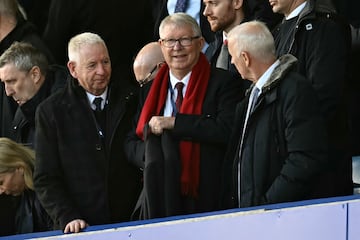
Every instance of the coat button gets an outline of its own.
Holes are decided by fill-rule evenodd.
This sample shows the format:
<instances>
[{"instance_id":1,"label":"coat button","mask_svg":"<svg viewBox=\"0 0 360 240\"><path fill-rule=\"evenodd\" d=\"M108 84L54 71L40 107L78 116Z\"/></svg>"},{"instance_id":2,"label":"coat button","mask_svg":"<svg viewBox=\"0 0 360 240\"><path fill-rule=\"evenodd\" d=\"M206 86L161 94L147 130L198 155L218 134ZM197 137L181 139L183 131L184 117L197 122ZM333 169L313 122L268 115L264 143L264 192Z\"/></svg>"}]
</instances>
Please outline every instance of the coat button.
<instances>
[{"instance_id":1,"label":"coat button","mask_svg":"<svg viewBox=\"0 0 360 240\"><path fill-rule=\"evenodd\" d=\"M102 147L101 144L96 144L96 150L99 151L103 148Z\"/></svg>"}]
</instances>

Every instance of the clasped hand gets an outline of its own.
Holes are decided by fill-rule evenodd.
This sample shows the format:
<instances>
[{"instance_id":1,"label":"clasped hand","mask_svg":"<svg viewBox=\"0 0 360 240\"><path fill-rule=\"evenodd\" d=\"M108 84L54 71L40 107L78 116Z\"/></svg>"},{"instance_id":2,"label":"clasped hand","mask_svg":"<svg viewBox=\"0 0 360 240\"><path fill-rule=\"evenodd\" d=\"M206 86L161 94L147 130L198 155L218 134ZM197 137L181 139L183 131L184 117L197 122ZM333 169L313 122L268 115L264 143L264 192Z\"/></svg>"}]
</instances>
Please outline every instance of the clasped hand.
<instances>
[{"instance_id":1,"label":"clasped hand","mask_svg":"<svg viewBox=\"0 0 360 240\"><path fill-rule=\"evenodd\" d=\"M149 124L150 130L153 134L157 135L161 135L165 129L173 129L175 124L175 117L168 117L158 116L154 116L150 119Z\"/></svg>"}]
</instances>

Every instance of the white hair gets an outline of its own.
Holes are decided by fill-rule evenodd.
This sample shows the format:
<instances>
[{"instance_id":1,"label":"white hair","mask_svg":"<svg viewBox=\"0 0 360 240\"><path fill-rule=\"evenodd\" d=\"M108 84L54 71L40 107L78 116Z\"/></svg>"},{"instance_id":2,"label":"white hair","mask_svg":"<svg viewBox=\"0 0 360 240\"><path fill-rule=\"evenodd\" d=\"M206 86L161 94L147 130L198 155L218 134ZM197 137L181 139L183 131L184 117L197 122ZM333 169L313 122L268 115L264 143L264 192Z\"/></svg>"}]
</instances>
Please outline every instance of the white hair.
<instances>
[{"instance_id":1,"label":"white hair","mask_svg":"<svg viewBox=\"0 0 360 240\"><path fill-rule=\"evenodd\" d=\"M227 37L229 42L231 41L234 45L235 53L236 57L240 57L241 52L245 51L249 53L250 55L263 62L267 62L272 60L275 55L275 48L274 39L271 33L268 28L263 22L256 20L240 24L234 28L229 32Z\"/></svg>"},{"instance_id":2,"label":"white hair","mask_svg":"<svg viewBox=\"0 0 360 240\"><path fill-rule=\"evenodd\" d=\"M79 34L71 38L68 44L68 56L70 61L77 61L79 51L83 45L86 45L103 44L106 49L106 45L103 39L97 34L89 32L86 32Z\"/></svg>"}]
</instances>

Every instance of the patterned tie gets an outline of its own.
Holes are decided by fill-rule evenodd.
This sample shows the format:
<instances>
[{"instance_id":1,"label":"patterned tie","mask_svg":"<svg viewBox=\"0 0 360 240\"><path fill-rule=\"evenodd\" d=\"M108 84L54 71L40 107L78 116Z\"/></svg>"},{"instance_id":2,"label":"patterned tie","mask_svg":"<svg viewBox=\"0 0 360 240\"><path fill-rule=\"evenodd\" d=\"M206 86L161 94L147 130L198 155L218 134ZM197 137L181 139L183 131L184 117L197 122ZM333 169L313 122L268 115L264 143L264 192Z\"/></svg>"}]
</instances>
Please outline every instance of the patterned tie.
<instances>
[{"instance_id":1,"label":"patterned tie","mask_svg":"<svg viewBox=\"0 0 360 240\"><path fill-rule=\"evenodd\" d=\"M174 10L175 13L180 12L185 12L186 8L187 10L188 0L177 0L175 8L175 12Z\"/></svg>"},{"instance_id":2,"label":"patterned tie","mask_svg":"<svg viewBox=\"0 0 360 240\"><path fill-rule=\"evenodd\" d=\"M183 99L182 88L183 90L184 83L180 82L179 82L177 83L176 83L175 87L177 90L177 97L175 102L176 108L176 113L180 111L180 109Z\"/></svg>"},{"instance_id":3,"label":"patterned tie","mask_svg":"<svg viewBox=\"0 0 360 240\"><path fill-rule=\"evenodd\" d=\"M218 57L216 64L217 69L218 68L221 68L227 70L228 70L229 55L227 43L227 39L226 41L225 39L222 45L221 50Z\"/></svg>"},{"instance_id":4,"label":"patterned tie","mask_svg":"<svg viewBox=\"0 0 360 240\"><path fill-rule=\"evenodd\" d=\"M101 97L97 97L93 100L93 104L95 105L95 111L98 112L102 111L101 104L103 99Z\"/></svg>"}]
</instances>

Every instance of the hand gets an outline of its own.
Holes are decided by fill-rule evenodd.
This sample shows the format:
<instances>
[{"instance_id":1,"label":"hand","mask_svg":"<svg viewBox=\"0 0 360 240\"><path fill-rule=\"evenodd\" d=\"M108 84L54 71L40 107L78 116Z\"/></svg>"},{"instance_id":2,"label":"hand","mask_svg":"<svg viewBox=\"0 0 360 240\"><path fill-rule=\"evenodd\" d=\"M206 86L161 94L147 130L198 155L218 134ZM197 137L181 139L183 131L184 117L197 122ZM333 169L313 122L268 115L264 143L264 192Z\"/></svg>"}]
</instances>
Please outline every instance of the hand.
<instances>
[{"instance_id":1,"label":"hand","mask_svg":"<svg viewBox=\"0 0 360 240\"><path fill-rule=\"evenodd\" d=\"M64 233L77 233L81 231L83 229L89 226L84 220L80 219L75 219L70 222L65 226Z\"/></svg>"},{"instance_id":2,"label":"hand","mask_svg":"<svg viewBox=\"0 0 360 240\"><path fill-rule=\"evenodd\" d=\"M173 129L175 124L175 117L168 117L158 116L154 116L150 119L149 123L150 129L152 133L156 135L160 135L162 134L164 129Z\"/></svg>"}]
</instances>

